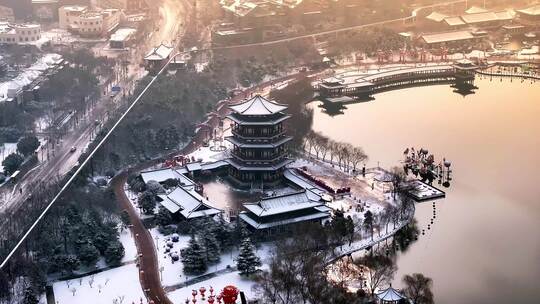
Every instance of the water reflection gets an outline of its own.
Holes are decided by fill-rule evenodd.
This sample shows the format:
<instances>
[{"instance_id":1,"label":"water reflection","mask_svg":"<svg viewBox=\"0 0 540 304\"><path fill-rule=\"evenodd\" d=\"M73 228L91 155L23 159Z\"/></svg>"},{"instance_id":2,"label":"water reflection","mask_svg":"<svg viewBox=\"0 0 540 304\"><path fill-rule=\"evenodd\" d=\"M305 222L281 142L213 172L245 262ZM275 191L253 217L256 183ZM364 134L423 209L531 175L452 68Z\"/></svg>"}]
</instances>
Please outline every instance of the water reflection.
<instances>
[{"instance_id":1,"label":"water reflection","mask_svg":"<svg viewBox=\"0 0 540 304\"><path fill-rule=\"evenodd\" d=\"M475 84L478 88L475 94L467 95L467 103L447 85L412 88L378 94L372 102L347 105L343 115L329 116L318 108L318 103L310 104L314 111L313 129L336 140L362 146L370 157L370 164L391 167L399 163L404 148L410 146L424 146L435 154L453 160L454 180L446 199L437 203L435 214L431 203L418 204L416 214L419 229L425 229L425 235L398 256L398 279L407 273L421 272L434 279L434 291L437 303L520 303L537 301L537 287L540 280L540 238L537 234L540 229L540 188L537 184L540 179L540 86L536 83L506 79L477 77ZM397 278L393 285L399 287L401 283Z\"/></svg>"}]
</instances>

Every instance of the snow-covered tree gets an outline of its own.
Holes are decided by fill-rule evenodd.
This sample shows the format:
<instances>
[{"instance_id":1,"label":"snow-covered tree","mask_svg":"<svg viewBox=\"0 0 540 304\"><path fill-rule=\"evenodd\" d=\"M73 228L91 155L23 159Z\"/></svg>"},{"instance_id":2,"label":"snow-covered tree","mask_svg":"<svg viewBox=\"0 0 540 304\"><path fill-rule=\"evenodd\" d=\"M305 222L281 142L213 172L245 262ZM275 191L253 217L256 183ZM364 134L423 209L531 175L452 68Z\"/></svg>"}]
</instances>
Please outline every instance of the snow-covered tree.
<instances>
[{"instance_id":1,"label":"snow-covered tree","mask_svg":"<svg viewBox=\"0 0 540 304\"><path fill-rule=\"evenodd\" d=\"M207 262L212 263L218 262L220 259L220 255L221 251L220 247L219 242L214 231L209 229L203 229L199 235L200 242L202 246L206 260Z\"/></svg>"},{"instance_id":2,"label":"snow-covered tree","mask_svg":"<svg viewBox=\"0 0 540 304\"><path fill-rule=\"evenodd\" d=\"M262 265L259 257L256 256L254 250L254 246L249 238L244 238L242 241L239 255L237 259L237 267L241 275L250 275L258 271L258 268Z\"/></svg>"},{"instance_id":3,"label":"snow-covered tree","mask_svg":"<svg viewBox=\"0 0 540 304\"><path fill-rule=\"evenodd\" d=\"M205 272L208 268L207 261L204 250L196 238L193 235L189 242L188 247L181 251L181 260L183 264L184 268L184 273L189 274L200 274Z\"/></svg>"}]
</instances>

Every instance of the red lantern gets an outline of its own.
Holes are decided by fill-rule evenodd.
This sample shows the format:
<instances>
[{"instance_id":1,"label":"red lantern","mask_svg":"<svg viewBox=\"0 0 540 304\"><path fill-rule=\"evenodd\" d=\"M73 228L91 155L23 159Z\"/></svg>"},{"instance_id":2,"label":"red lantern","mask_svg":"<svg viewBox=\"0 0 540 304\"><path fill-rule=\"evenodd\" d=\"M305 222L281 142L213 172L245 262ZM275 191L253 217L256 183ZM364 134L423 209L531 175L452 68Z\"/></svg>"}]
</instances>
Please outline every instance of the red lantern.
<instances>
[{"instance_id":1,"label":"red lantern","mask_svg":"<svg viewBox=\"0 0 540 304\"><path fill-rule=\"evenodd\" d=\"M235 286L229 285L224 288L222 293L223 295L223 300L225 304L234 304L236 301L239 291Z\"/></svg>"},{"instance_id":2,"label":"red lantern","mask_svg":"<svg viewBox=\"0 0 540 304\"><path fill-rule=\"evenodd\" d=\"M204 287L200 287L199 291L201 294L203 300L205 299L205 295L204 295L206 291L206 288Z\"/></svg>"},{"instance_id":3,"label":"red lantern","mask_svg":"<svg viewBox=\"0 0 540 304\"><path fill-rule=\"evenodd\" d=\"M192 295L195 300L196 294L197 296L197 291L196 290L192 290Z\"/></svg>"}]
</instances>

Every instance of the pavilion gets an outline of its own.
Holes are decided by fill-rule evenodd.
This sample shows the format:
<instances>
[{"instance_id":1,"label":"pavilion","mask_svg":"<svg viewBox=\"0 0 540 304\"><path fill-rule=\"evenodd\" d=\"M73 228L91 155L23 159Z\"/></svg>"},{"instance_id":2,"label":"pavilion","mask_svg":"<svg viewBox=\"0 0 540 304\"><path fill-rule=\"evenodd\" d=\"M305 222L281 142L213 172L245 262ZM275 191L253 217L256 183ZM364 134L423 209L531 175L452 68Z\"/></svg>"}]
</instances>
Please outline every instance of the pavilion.
<instances>
[{"instance_id":1,"label":"pavilion","mask_svg":"<svg viewBox=\"0 0 540 304\"><path fill-rule=\"evenodd\" d=\"M395 289L390 285L388 288L381 291L376 294L378 301L378 303L385 304L396 304L400 302L402 300L406 300L406 297L402 295L399 291Z\"/></svg>"}]
</instances>

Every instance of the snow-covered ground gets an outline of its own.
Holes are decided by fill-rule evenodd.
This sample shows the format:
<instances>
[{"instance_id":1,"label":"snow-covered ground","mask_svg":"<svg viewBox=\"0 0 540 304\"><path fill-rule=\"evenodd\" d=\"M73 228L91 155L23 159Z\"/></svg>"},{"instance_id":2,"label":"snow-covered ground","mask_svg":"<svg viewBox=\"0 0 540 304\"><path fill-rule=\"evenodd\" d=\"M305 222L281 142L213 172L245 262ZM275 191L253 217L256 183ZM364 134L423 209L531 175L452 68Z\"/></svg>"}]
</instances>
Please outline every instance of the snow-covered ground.
<instances>
[{"instance_id":1,"label":"snow-covered ground","mask_svg":"<svg viewBox=\"0 0 540 304\"><path fill-rule=\"evenodd\" d=\"M139 280L138 267L134 264L129 264L124 266L101 272L94 275L68 281L60 281L53 284L55 299L57 304L100 304L123 303L140 303L140 298L145 299Z\"/></svg>"},{"instance_id":2,"label":"snow-covered ground","mask_svg":"<svg viewBox=\"0 0 540 304\"><path fill-rule=\"evenodd\" d=\"M245 294L248 299L256 298L255 291L252 289L255 284L252 280L247 279L241 276L237 272L233 272L218 276L214 278L198 283L198 284L178 289L168 294L169 299L174 303L185 303L185 299L192 299L192 289L198 289L201 287L205 287L207 291L205 294L208 298L210 286L215 289L214 294L218 294L226 285L232 285L236 287ZM200 293L196 298L198 303L204 303L201 298Z\"/></svg>"},{"instance_id":3,"label":"snow-covered ground","mask_svg":"<svg viewBox=\"0 0 540 304\"><path fill-rule=\"evenodd\" d=\"M130 230L128 229L123 229L125 230L120 231L119 238L120 241L124 247L125 254L121 261L123 263L131 262L136 260L137 256L137 249L132 235Z\"/></svg>"},{"instance_id":4,"label":"snow-covered ground","mask_svg":"<svg viewBox=\"0 0 540 304\"><path fill-rule=\"evenodd\" d=\"M159 266L162 270L161 274L163 286L172 286L184 282L193 278L193 276L186 276L183 272L183 265L181 261L173 262L169 253L166 253L167 241L171 236L165 236L158 232L156 228L149 230L157 247L157 251ZM235 260L238 255L238 250L235 248L223 253L219 262L210 266L204 274L206 274L237 266ZM190 236L184 235L180 235L179 242L173 243L173 247L169 251L180 255L180 251L188 246ZM271 245L267 244L264 244L257 248L256 254L264 261L269 261Z\"/></svg>"},{"instance_id":5,"label":"snow-covered ground","mask_svg":"<svg viewBox=\"0 0 540 304\"><path fill-rule=\"evenodd\" d=\"M201 147L195 151L187 155L187 157L191 158L193 157L196 161L200 161L204 163L210 162L214 162L228 158L228 152L230 147L230 143L226 141L220 142L222 143L215 142L211 140L208 147ZM226 148L226 151L217 151L214 147L219 147L222 146Z\"/></svg>"}]
</instances>

